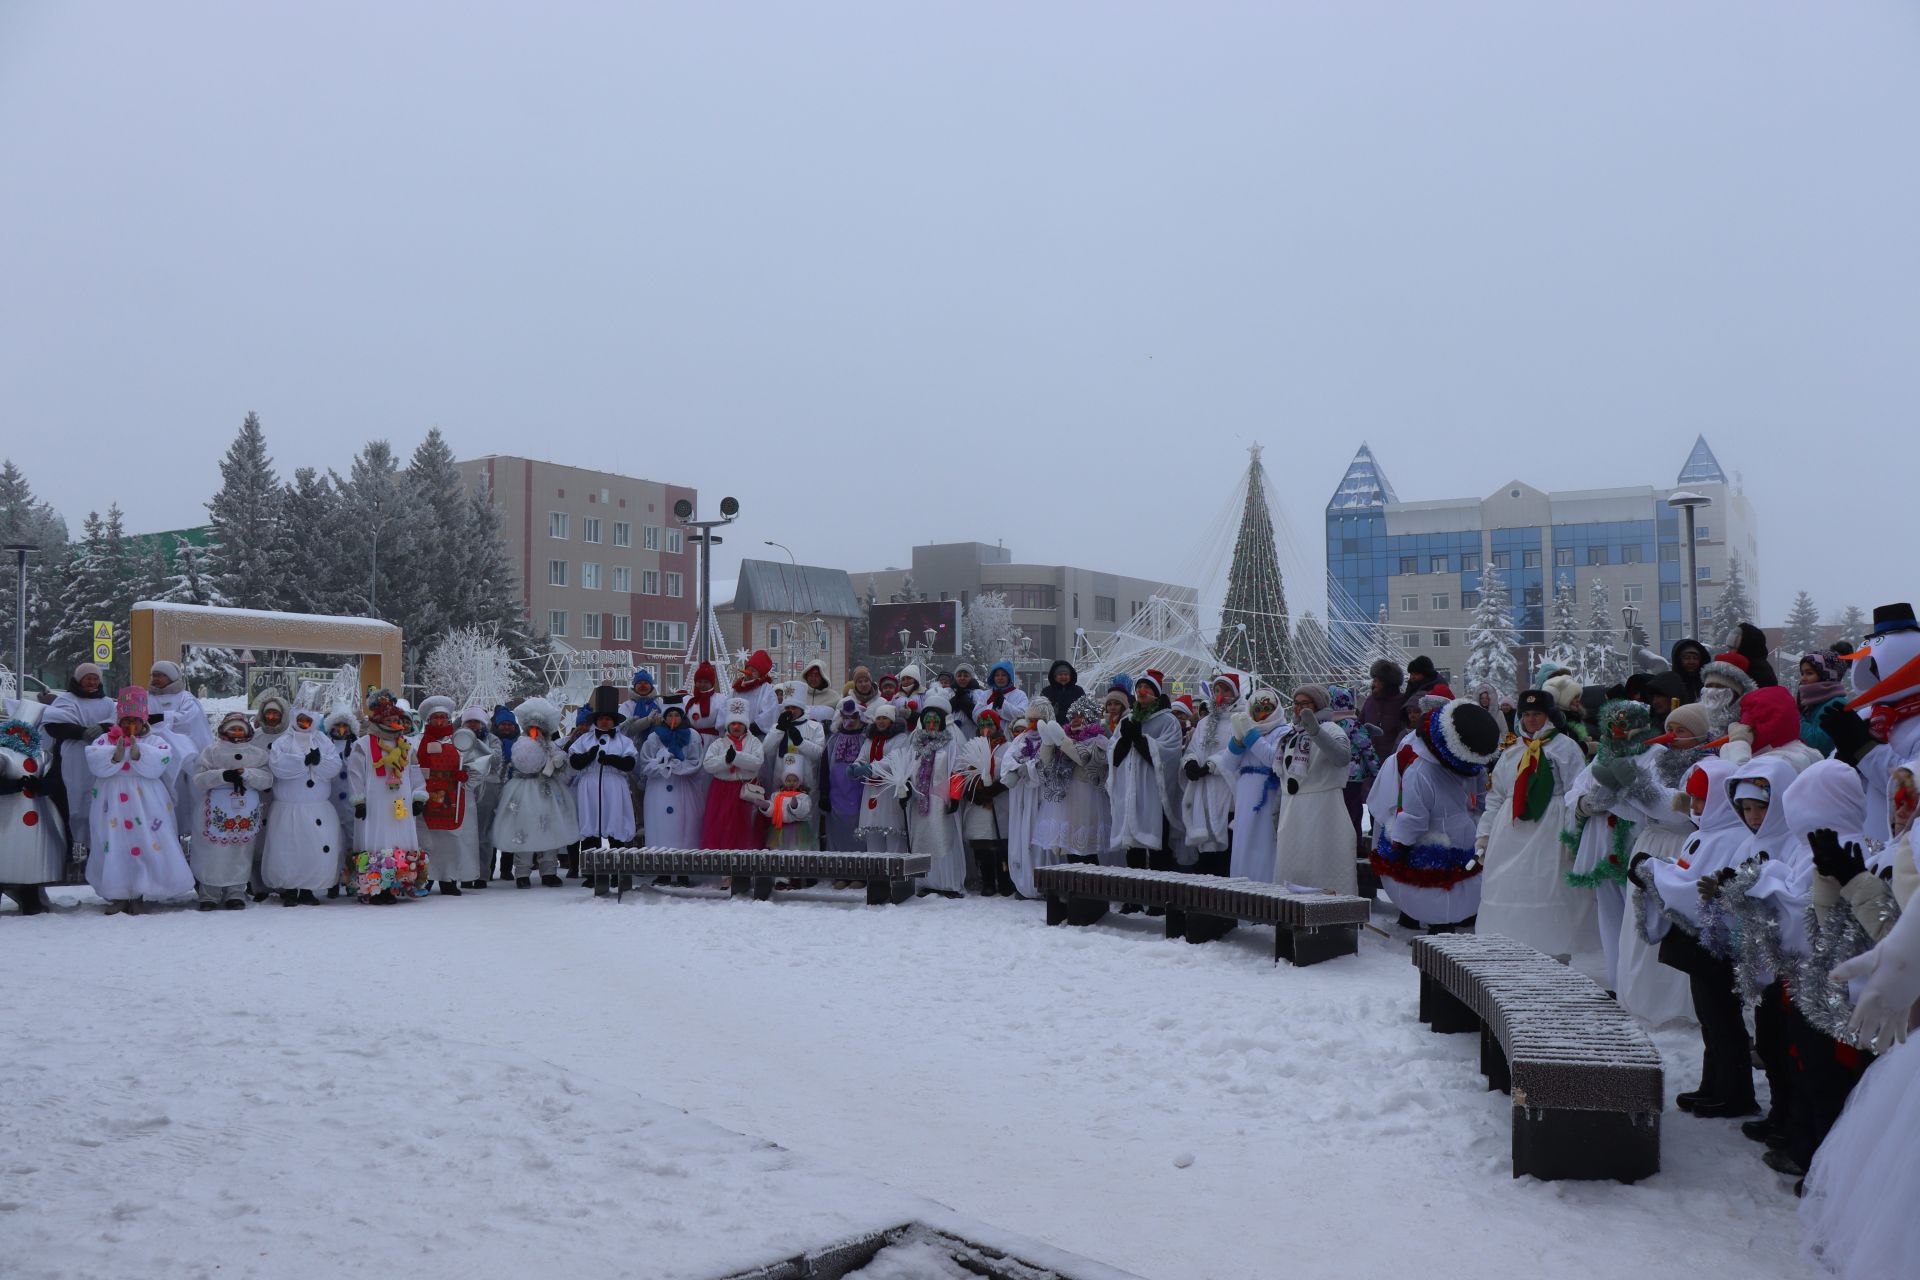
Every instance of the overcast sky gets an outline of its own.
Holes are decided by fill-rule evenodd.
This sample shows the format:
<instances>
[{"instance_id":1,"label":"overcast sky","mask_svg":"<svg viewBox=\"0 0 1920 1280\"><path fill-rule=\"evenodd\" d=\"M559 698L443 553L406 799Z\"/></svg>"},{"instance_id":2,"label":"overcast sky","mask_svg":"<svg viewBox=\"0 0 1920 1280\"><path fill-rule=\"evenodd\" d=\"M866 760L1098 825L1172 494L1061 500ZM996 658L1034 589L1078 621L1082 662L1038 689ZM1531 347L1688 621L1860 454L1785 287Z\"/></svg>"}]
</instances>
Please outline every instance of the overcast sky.
<instances>
[{"instance_id":1,"label":"overcast sky","mask_svg":"<svg viewBox=\"0 0 1920 1280\"><path fill-rule=\"evenodd\" d=\"M136 531L202 522L217 456L248 409L260 412L280 466L338 466L370 436L407 450L438 423L461 455L522 453L737 494L742 548L776 537L806 561L853 568L904 562L914 541L1003 538L1021 557L1191 580L1195 544L1255 439L1263 441L1289 519L1318 552L1323 506L1358 442L1370 441L1403 500L1484 494L1514 476L1547 489L1670 482L1702 430L1759 510L1764 618L1777 622L1801 585L1825 607L1920 595L1904 563L1920 418L1920 7L1907 0L1651 0L1629 3L896 4L62 3L0 0L0 445L71 522L117 498Z\"/></svg>"}]
</instances>

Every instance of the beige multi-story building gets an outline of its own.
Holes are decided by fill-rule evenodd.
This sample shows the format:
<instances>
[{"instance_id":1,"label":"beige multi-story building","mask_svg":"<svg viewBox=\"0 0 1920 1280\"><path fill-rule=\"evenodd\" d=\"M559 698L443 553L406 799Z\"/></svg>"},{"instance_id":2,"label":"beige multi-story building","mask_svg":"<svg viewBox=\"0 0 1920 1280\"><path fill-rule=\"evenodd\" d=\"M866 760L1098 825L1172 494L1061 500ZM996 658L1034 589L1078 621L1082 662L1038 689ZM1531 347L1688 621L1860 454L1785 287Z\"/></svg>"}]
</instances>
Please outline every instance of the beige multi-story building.
<instances>
[{"instance_id":1,"label":"beige multi-story building","mask_svg":"<svg viewBox=\"0 0 1920 1280\"><path fill-rule=\"evenodd\" d=\"M675 690L687 687L683 659L697 611L697 557L672 509L677 500L698 501L695 488L520 457L491 455L457 464L470 488L485 487L503 520L502 535L518 570L523 603L533 627L572 650L630 651L637 665L655 667L660 689Z\"/></svg>"},{"instance_id":2,"label":"beige multi-story building","mask_svg":"<svg viewBox=\"0 0 1920 1280\"><path fill-rule=\"evenodd\" d=\"M1032 642L1030 660L1018 664L1024 674L1044 671L1054 658L1074 656L1076 632L1082 632L1097 645L1146 610L1155 595L1191 606L1198 598L1193 588L1072 566L1014 562L1012 550L1000 544L963 543L914 546L910 566L852 573L854 593L864 599L871 593L880 604L909 593L931 600L956 600L963 610L982 593L1001 593L1013 611L1013 622ZM876 634L871 639L874 654L898 652L898 640Z\"/></svg>"}]
</instances>

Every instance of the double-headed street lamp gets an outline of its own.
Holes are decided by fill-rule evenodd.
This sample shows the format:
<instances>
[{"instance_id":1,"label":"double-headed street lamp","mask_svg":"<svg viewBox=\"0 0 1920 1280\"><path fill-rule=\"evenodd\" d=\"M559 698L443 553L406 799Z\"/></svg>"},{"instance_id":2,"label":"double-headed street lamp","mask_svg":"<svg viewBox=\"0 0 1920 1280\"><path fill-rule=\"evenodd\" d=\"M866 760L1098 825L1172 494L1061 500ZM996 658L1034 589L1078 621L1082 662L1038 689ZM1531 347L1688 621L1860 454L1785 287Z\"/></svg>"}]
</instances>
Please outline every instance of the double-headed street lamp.
<instances>
[{"instance_id":1,"label":"double-headed street lamp","mask_svg":"<svg viewBox=\"0 0 1920 1280\"><path fill-rule=\"evenodd\" d=\"M713 662L714 642L709 623L712 616L711 589L711 547L724 541L712 530L730 523L738 516L739 504L735 498L727 495L719 504L721 518L716 520L694 520L694 504L684 497L674 503L674 513L689 530L688 541L701 545L701 570L696 650L702 662Z\"/></svg>"}]
</instances>

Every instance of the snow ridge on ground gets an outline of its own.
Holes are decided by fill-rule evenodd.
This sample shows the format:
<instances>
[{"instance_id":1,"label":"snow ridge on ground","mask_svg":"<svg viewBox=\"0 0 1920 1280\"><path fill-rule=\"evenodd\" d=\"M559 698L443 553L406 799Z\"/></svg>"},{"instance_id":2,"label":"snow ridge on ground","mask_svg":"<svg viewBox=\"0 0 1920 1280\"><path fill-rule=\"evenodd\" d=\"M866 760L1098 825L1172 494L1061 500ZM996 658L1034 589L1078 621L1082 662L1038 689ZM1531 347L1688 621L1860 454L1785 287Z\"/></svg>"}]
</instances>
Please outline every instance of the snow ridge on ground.
<instances>
[{"instance_id":1,"label":"snow ridge on ground","mask_svg":"<svg viewBox=\"0 0 1920 1280\"><path fill-rule=\"evenodd\" d=\"M1416 981L1404 941L1365 936L1361 955L1300 970L1270 962L1271 932L1249 929L1202 948L1159 938L1158 922L1116 917L1089 929L1047 928L1039 904L971 899L871 908L825 890L766 903L644 891L617 905L570 887L407 903L103 918L97 906L0 924L0 1024L8 1027L9 1106L0 1109L0 1224L10 1276L716 1276L926 1215L927 1202L1156 1280L1264 1277L1289 1262L1349 1277L1666 1274L1681 1255L1692 1280L1802 1278L1791 1196L1729 1122L1664 1116L1663 1173L1634 1187L1511 1179L1507 1097L1484 1087L1473 1037L1433 1035L1415 1019ZM1658 1033L1672 1093L1692 1085L1699 1042L1687 1031Z\"/></svg>"}]
</instances>

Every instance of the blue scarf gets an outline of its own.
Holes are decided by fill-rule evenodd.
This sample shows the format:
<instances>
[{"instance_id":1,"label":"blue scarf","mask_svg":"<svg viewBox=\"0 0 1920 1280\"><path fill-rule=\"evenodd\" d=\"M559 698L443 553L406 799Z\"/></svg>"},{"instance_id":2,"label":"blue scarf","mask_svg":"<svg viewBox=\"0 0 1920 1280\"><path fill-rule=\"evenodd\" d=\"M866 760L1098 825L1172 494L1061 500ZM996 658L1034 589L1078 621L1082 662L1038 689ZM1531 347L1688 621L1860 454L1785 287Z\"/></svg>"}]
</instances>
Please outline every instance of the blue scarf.
<instances>
[{"instance_id":1,"label":"blue scarf","mask_svg":"<svg viewBox=\"0 0 1920 1280\"><path fill-rule=\"evenodd\" d=\"M652 736L659 740L665 748L675 759L686 760L684 752L695 731L684 723L679 730L670 730L664 723L656 726L652 731Z\"/></svg>"}]
</instances>

